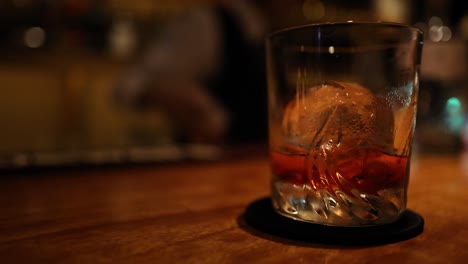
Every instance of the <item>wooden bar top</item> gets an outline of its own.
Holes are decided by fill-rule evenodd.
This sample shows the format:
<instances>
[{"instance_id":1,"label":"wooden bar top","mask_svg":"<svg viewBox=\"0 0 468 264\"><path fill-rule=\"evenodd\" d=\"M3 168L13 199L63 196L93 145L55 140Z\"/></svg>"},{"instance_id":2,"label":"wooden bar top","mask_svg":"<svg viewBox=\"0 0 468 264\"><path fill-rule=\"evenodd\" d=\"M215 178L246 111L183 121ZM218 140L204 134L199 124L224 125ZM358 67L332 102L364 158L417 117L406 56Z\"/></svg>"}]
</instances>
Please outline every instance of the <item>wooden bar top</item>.
<instances>
[{"instance_id":1,"label":"wooden bar top","mask_svg":"<svg viewBox=\"0 0 468 264\"><path fill-rule=\"evenodd\" d=\"M347 263L468 263L468 154L450 156L433 156L417 155L413 157L408 197L408 208L422 215L425 221L425 231L418 236L402 242L376 246L344 247L317 244L299 243L256 233L242 225L241 217L247 206L256 200L269 195L269 163L266 155L212 162L202 162L178 163L101 169L44 171L36 173L0 175L0 263L141 263Z\"/></svg>"}]
</instances>

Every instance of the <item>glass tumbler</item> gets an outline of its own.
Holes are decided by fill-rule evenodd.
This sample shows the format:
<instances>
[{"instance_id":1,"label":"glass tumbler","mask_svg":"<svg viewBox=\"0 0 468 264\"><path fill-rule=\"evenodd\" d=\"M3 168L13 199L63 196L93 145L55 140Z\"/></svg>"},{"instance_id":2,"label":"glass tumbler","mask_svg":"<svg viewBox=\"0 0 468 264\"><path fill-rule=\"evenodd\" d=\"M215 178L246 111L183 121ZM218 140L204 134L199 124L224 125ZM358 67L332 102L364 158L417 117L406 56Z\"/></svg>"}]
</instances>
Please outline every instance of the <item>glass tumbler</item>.
<instances>
[{"instance_id":1,"label":"glass tumbler","mask_svg":"<svg viewBox=\"0 0 468 264\"><path fill-rule=\"evenodd\" d=\"M364 23L350 22L309 25L287 29L271 34L267 40L267 63L269 130L269 141L271 168L272 203L277 212L287 217L313 223L337 226L355 226L380 225L395 222L406 210L407 192L412 142L416 116L420 62L423 39L422 32L414 27L390 23Z\"/></svg>"}]
</instances>

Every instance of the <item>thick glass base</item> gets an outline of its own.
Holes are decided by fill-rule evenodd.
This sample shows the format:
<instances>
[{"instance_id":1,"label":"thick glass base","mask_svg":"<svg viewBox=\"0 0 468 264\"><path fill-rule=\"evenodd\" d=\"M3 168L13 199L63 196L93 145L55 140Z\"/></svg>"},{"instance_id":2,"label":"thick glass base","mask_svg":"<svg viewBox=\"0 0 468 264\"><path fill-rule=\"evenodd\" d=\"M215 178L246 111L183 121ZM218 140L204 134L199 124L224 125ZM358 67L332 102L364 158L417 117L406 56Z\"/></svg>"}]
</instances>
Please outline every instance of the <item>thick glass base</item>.
<instances>
[{"instance_id":1,"label":"thick glass base","mask_svg":"<svg viewBox=\"0 0 468 264\"><path fill-rule=\"evenodd\" d=\"M406 197L403 188L396 188L382 189L372 195L360 192L355 189L350 192L345 193L336 189L333 194L324 189L319 190L315 190L310 186L305 184L299 185L293 183L280 181L273 176L272 187L272 198L273 206L278 213L284 216L298 220L319 224L335 226L365 226L389 224L398 220L404 212L406 208Z\"/></svg>"}]
</instances>

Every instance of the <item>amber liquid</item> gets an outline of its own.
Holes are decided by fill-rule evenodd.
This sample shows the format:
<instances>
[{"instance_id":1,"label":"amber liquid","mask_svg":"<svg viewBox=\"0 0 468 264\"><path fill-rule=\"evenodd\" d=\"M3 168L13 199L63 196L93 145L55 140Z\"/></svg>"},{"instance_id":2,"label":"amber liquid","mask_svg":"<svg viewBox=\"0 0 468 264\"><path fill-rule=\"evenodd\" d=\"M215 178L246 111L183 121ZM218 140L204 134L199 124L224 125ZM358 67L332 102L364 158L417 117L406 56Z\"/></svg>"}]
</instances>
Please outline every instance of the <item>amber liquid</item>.
<instances>
[{"instance_id":1,"label":"amber liquid","mask_svg":"<svg viewBox=\"0 0 468 264\"><path fill-rule=\"evenodd\" d=\"M331 152L313 151L306 151L297 147L287 147L277 151L270 152L273 177L273 199L276 210L287 216L303 220L332 225L344 225L381 224L395 221L405 208L406 199L405 190L407 181L408 165L408 157L391 155L377 150L369 149L355 149L344 152L338 151Z\"/></svg>"},{"instance_id":2,"label":"amber liquid","mask_svg":"<svg viewBox=\"0 0 468 264\"><path fill-rule=\"evenodd\" d=\"M380 189L399 187L404 186L407 167L408 157L390 155L379 151L366 149L334 154L333 157L329 157L329 162L317 161L317 158L310 158L306 152L300 149L296 149L288 148L287 152L271 152L272 169L274 174L279 181L283 181L298 185L309 184L315 189L330 189L343 186L346 191L352 188L368 193L377 193ZM342 177L344 183L336 182L335 177ZM340 176L335 176L337 172ZM334 171L335 175L331 175ZM331 171L329 167L333 168Z\"/></svg>"}]
</instances>

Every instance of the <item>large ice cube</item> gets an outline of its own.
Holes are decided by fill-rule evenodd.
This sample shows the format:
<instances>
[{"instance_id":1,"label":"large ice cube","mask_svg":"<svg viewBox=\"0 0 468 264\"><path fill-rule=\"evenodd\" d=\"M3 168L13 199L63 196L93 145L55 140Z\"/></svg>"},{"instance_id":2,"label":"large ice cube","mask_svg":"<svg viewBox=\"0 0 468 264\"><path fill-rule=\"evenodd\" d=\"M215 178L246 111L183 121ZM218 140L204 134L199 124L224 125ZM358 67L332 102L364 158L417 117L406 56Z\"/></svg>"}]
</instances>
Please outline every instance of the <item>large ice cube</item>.
<instances>
[{"instance_id":1,"label":"large ice cube","mask_svg":"<svg viewBox=\"0 0 468 264\"><path fill-rule=\"evenodd\" d=\"M392 110L384 100L373 95L369 90L358 84L354 83L330 81L310 88L305 91L299 91L295 99L288 104L283 117L282 126L283 132L288 139L289 143L309 149L316 148L328 144L344 150L351 148L376 145L385 146L393 146L394 119Z\"/></svg>"}]
</instances>

